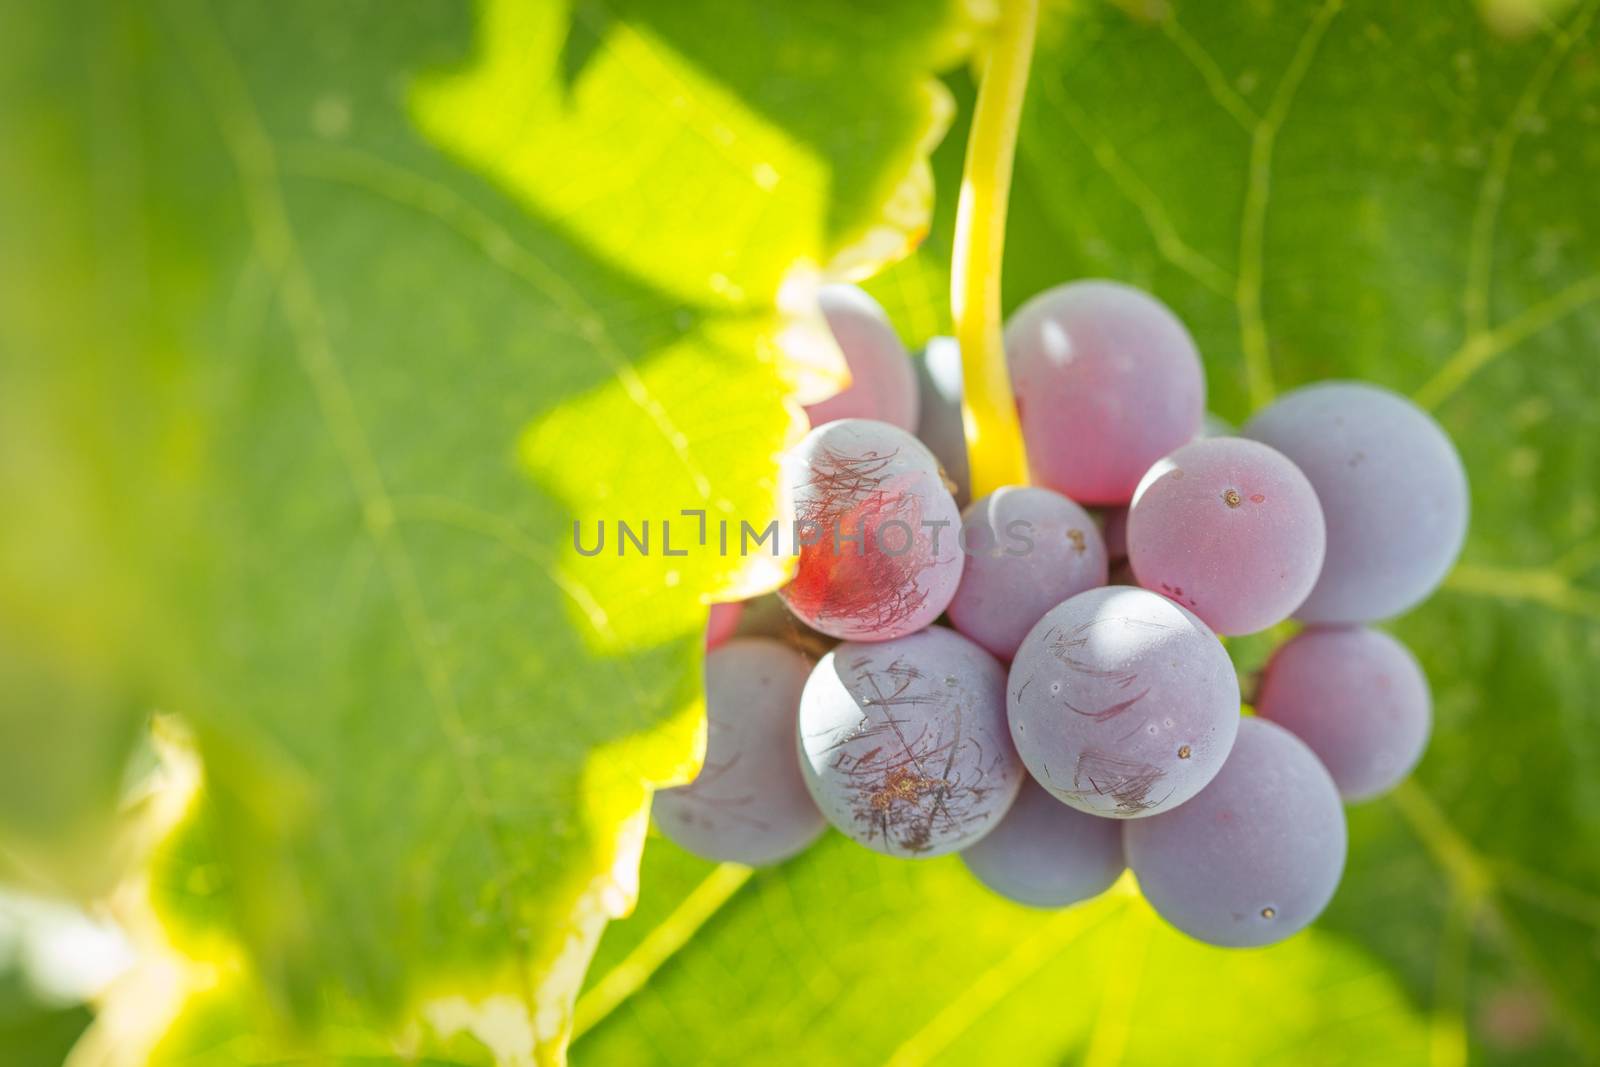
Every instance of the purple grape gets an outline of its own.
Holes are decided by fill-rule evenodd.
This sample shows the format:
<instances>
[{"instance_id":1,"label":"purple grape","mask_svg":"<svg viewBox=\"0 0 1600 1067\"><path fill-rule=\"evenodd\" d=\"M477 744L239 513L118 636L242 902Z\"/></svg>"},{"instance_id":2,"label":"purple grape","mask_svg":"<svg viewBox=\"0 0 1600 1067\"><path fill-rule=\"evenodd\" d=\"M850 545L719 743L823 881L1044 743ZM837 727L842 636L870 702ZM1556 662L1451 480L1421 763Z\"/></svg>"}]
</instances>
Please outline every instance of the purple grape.
<instances>
[{"instance_id":1,"label":"purple grape","mask_svg":"<svg viewBox=\"0 0 1600 1067\"><path fill-rule=\"evenodd\" d=\"M1408 649L1386 633L1361 627L1308 628L1275 651L1264 670L1255 706L1258 713L1288 729L1306 743L1328 769L1346 802L1364 800L1390 790L1409 774L1425 750L1431 727L1431 699L1425 675Z\"/></svg>"},{"instance_id":2,"label":"purple grape","mask_svg":"<svg viewBox=\"0 0 1600 1067\"><path fill-rule=\"evenodd\" d=\"M818 297L820 308L842 352L851 375L851 384L834 396L805 408L814 428L838 419L857 418L880 420L911 433L917 426L918 392L910 357L880 305L868 294L854 285L836 284L822 287Z\"/></svg>"},{"instance_id":3,"label":"purple grape","mask_svg":"<svg viewBox=\"0 0 1600 1067\"><path fill-rule=\"evenodd\" d=\"M1105 544L1108 560L1118 563L1127 559L1127 521L1128 509L1123 507L1102 509L1102 536Z\"/></svg>"},{"instance_id":4,"label":"purple grape","mask_svg":"<svg viewBox=\"0 0 1600 1067\"><path fill-rule=\"evenodd\" d=\"M1041 908L1063 907L1096 896L1111 886L1124 868L1120 823L1089 815L1062 803L1031 779L1024 782L1012 807L996 828L960 854L973 874L993 891L1018 903Z\"/></svg>"},{"instance_id":5,"label":"purple grape","mask_svg":"<svg viewBox=\"0 0 1600 1067\"><path fill-rule=\"evenodd\" d=\"M1057 287L1032 298L1013 315L1005 328L1005 345L1033 481L1087 505L1126 505L1143 474L1156 460L1194 438L1201 428L1205 394L1203 374L1194 341L1172 312L1148 294L1112 281L1083 281Z\"/></svg>"},{"instance_id":6,"label":"purple grape","mask_svg":"<svg viewBox=\"0 0 1600 1067\"><path fill-rule=\"evenodd\" d=\"M953 493L959 507L965 508L970 501L970 468L961 407L962 387L959 347L953 338L935 337L929 341L920 359L914 360L919 389L919 413L916 434L937 459L948 480L955 486Z\"/></svg>"},{"instance_id":7,"label":"purple grape","mask_svg":"<svg viewBox=\"0 0 1600 1067\"><path fill-rule=\"evenodd\" d=\"M905 638L874 644L843 643L822 659L810 675L800 702L799 727L802 772L816 802L830 822L851 838L885 854L910 857L934 856L965 848L995 826L1012 804L1024 773L1005 728L1005 670L983 649L948 629L933 627Z\"/></svg>"},{"instance_id":8,"label":"purple grape","mask_svg":"<svg viewBox=\"0 0 1600 1067\"><path fill-rule=\"evenodd\" d=\"M1238 680L1227 654L1214 634L1187 609L1153 592L1126 586L1110 586L1081 593L1048 612L1022 642L1012 663L1007 692L1011 732L1020 756L1034 777L1059 799L1089 814L1138 819L1166 811L1195 796L1218 771L1232 746L1240 711Z\"/></svg>"},{"instance_id":9,"label":"purple grape","mask_svg":"<svg viewBox=\"0 0 1600 1067\"><path fill-rule=\"evenodd\" d=\"M1339 795L1328 772L1304 743L1277 725L1255 717L1242 720L1232 752L1214 780L1191 801L1173 810L1124 825L1126 857L1148 902L1169 923L1198 940L1223 947L1259 946L1283 940L1310 923L1324 909L1338 885L1346 855L1347 831Z\"/></svg>"},{"instance_id":10,"label":"purple grape","mask_svg":"<svg viewBox=\"0 0 1600 1067\"><path fill-rule=\"evenodd\" d=\"M726 642L733 635L739 624L744 608L743 602L714 603L709 606L705 643L708 650L715 648Z\"/></svg>"},{"instance_id":11,"label":"purple grape","mask_svg":"<svg viewBox=\"0 0 1600 1067\"><path fill-rule=\"evenodd\" d=\"M697 779L685 786L657 792L652 811L662 832L681 847L703 858L757 865L775 863L803 849L821 833L825 823L809 794L796 761L795 731L800 697L812 666L805 657L774 640L739 637L707 653L705 667L708 727L705 761Z\"/></svg>"},{"instance_id":12,"label":"purple grape","mask_svg":"<svg viewBox=\"0 0 1600 1067\"><path fill-rule=\"evenodd\" d=\"M773 592L744 601L736 632L738 636L770 638L797 650L813 663L838 643L838 639L820 633L803 624L788 608L777 594Z\"/></svg>"},{"instance_id":13,"label":"purple grape","mask_svg":"<svg viewBox=\"0 0 1600 1067\"><path fill-rule=\"evenodd\" d=\"M784 457L783 474L793 502L799 559L795 577L780 591L785 603L800 619L818 631L847 640L889 640L923 629L944 611L956 591L964 562L958 542L960 516L929 451L908 433L882 422L849 418L818 427Z\"/></svg>"},{"instance_id":14,"label":"purple grape","mask_svg":"<svg viewBox=\"0 0 1600 1067\"><path fill-rule=\"evenodd\" d=\"M1288 393L1257 414L1240 432L1280 450L1305 473L1321 502L1327 526L1327 550L1320 579L1294 615L1307 623L1361 623L1394 616L1424 599L1447 574L1464 541L1468 518L1468 490L1464 469L1451 441L1431 417L1403 397L1367 383L1323 382Z\"/></svg>"},{"instance_id":15,"label":"purple grape","mask_svg":"<svg viewBox=\"0 0 1600 1067\"><path fill-rule=\"evenodd\" d=\"M1105 584L1107 573L1106 552L1099 532L1089 514L1070 500L1049 490L1031 487L1004 487L970 505L963 518L963 540L966 559L958 590L948 607L949 619L957 630L1003 660L1010 660L1030 629L1048 610L1079 592Z\"/></svg>"},{"instance_id":16,"label":"purple grape","mask_svg":"<svg viewBox=\"0 0 1600 1067\"><path fill-rule=\"evenodd\" d=\"M1252 634L1284 620L1300 605L1317 581L1325 551L1324 519L1317 497L1304 475L1283 455L1257 442L1234 436L1195 440L1155 464L1141 481L1129 511L1127 533L1130 562L1142 585L1185 604L1219 635Z\"/></svg>"}]
</instances>

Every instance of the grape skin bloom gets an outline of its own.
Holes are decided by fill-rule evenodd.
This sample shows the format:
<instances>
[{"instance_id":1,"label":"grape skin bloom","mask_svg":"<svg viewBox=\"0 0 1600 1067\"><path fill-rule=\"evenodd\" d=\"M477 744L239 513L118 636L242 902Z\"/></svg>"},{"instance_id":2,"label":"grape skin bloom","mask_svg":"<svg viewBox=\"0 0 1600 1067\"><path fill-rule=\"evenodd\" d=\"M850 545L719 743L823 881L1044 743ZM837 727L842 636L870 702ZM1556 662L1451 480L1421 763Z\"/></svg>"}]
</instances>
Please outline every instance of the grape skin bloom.
<instances>
[{"instance_id":1,"label":"grape skin bloom","mask_svg":"<svg viewBox=\"0 0 1600 1067\"><path fill-rule=\"evenodd\" d=\"M956 592L964 562L958 542L960 516L931 453L909 433L882 422L848 418L815 429L784 457L783 472L800 536L790 543L799 556L796 576L780 592L785 603L804 623L825 634L847 640L888 640L918 631L941 615ZM780 531L780 542L796 537L793 530Z\"/></svg>"},{"instance_id":2,"label":"grape skin bloom","mask_svg":"<svg viewBox=\"0 0 1600 1067\"><path fill-rule=\"evenodd\" d=\"M989 889L1015 902L1038 908L1060 908L1097 896L1111 886L1125 867L1120 822L1090 815L1064 804L1030 778L1022 786L1015 803L996 828L960 854L968 869Z\"/></svg>"},{"instance_id":3,"label":"grape skin bloom","mask_svg":"<svg viewBox=\"0 0 1600 1067\"><path fill-rule=\"evenodd\" d=\"M1391 790L1410 773L1425 751L1431 729L1431 698L1425 674L1409 650L1389 634L1363 627L1317 628L1306 629L1274 652L1264 670L1255 706L1258 714L1281 725L1303 740L1326 766L1347 803L1368 799Z\"/></svg>"},{"instance_id":4,"label":"grape skin bloom","mask_svg":"<svg viewBox=\"0 0 1600 1067\"><path fill-rule=\"evenodd\" d=\"M1104 585L1107 577L1107 554L1099 531L1086 511L1062 495L1042 488L1013 486L1000 489L969 506L963 518L963 546L966 556L961 581L947 611L954 628L1003 660L1010 660L1033 625L1052 607L1087 589Z\"/></svg>"},{"instance_id":5,"label":"grape skin bloom","mask_svg":"<svg viewBox=\"0 0 1600 1067\"><path fill-rule=\"evenodd\" d=\"M1220 635L1241 635L1257 632L1283 621L1304 601L1319 577L1325 553L1325 525L1321 506L1309 481L1287 458L1264 444L1236 437L1203 439L1184 446L1154 465L1140 483L1127 518L1128 557L1141 585L1183 603Z\"/></svg>"},{"instance_id":6,"label":"grape skin bloom","mask_svg":"<svg viewBox=\"0 0 1600 1067\"><path fill-rule=\"evenodd\" d=\"M1238 729L1240 706L1238 680L1230 659L1216 636L1186 608L1148 590L1112 585L1081 593L1048 612L1025 638L1011 666L1007 692L1009 722L1016 747L1031 775L1060 800L1089 814L1126 819L1149 817L1180 805L1200 791L1224 763Z\"/></svg>"},{"instance_id":7,"label":"grape skin bloom","mask_svg":"<svg viewBox=\"0 0 1600 1067\"><path fill-rule=\"evenodd\" d=\"M1177 317L1158 300L1132 287L1109 281L1080 281L1053 288L1030 299L1007 321L1004 342L1033 481L1086 505L1126 506L1143 473L1157 460L1192 439L1201 430L1205 398L1204 377L1195 343Z\"/></svg>"},{"instance_id":8,"label":"grape skin bloom","mask_svg":"<svg viewBox=\"0 0 1600 1067\"><path fill-rule=\"evenodd\" d=\"M1347 828L1335 783L1310 749L1288 730L1258 717L1242 720L1232 752L1214 780L1191 801L1160 815L1127 823L1123 832L1127 859L1148 902L1167 922L1200 941L1223 947L1261 946L1283 940L1313 921L1331 900L1342 874L1347 848Z\"/></svg>"},{"instance_id":9,"label":"grape skin bloom","mask_svg":"<svg viewBox=\"0 0 1600 1067\"><path fill-rule=\"evenodd\" d=\"M1282 452L1306 474L1320 500L1326 520L1327 546L1321 577L1294 617L1310 624L1363 623L1391 617L1419 603L1439 584L1457 557L1464 540L1468 521L1468 489L1464 468L1450 439L1433 419L1406 398L1367 383L1331 381L1304 387L1282 397L1250 419L1241 432Z\"/></svg>"},{"instance_id":10,"label":"grape skin bloom","mask_svg":"<svg viewBox=\"0 0 1600 1067\"><path fill-rule=\"evenodd\" d=\"M799 699L812 666L804 656L775 640L737 637L709 652L705 663L707 738L704 765L694 781L685 786L659 791L654 797L653 813L661 832L684 849L705 859L757 865L773 864L804 849L818 837L826 824L811 798L796 762L795 729Z\"/></svg>"},{"instance_id":11,"label":"grape skin bloom","mask_svg":"<svg viewBox=\"0 0 1600 1067\"><path fill-rule=\"evenodd\" d=\"M967 847L994 827L1010 807L1025 774L1010 741L1005 724L1005 671L985 650L946 628L932 628L888 643L842 643L819 662L804 687L799 714L801 769L815 802L833 825L851 839L889 856L934 857Z\"/></svg>"},{"instance_id":12,"label":"grape skin bloom","mask_svg":"<svg viewBox=\"0 0 1600 1067\"><path fill-rule=\"evenodd\" d=\"M833 396L804 408L814 428L838 419L863 418L886 422L909 433L917 428L919 396L915 375L908 352L882 308L870 295L855 285L837 284L822 286L818 295L819 307L843 355L851 375L851 384Z\"/></svg>"}]
</instances>

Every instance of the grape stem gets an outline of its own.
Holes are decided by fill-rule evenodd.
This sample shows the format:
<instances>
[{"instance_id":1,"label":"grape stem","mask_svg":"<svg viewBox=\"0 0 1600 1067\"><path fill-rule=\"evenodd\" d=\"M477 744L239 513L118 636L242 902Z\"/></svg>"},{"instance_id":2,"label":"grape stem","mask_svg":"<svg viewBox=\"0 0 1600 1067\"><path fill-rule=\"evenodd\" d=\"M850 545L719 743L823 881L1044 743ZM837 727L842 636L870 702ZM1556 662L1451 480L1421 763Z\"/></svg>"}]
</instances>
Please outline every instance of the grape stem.
<instances>
[{"instance_id":1,"label":"grape stem","mask_svg":"<svg viewBox=\"0 0 1600 1067\"><path fill-rule=\"evenodd\" d=\"M1026 484L1025 454L1002 343L1001 316L1001 268L1014 155L1036 31L1038 0L1002 0L1000 15L983 67L960 187L952 266L952 312L962 360L964 432L968 447L973 496L978 498L1005 485Z\"/></svg>"}]
</instances>

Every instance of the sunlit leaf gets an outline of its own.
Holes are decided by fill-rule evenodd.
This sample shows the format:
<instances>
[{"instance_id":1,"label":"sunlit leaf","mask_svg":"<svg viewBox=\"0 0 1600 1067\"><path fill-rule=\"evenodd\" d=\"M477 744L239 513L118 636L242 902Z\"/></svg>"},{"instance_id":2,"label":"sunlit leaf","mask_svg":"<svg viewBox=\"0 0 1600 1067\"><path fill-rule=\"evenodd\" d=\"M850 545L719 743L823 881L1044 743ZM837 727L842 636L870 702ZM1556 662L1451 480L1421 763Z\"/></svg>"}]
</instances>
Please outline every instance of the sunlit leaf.
<instances>
[{"instance_id":1,"label":"sunlit leaf","mask_svg":"<svg viewBox=\"0 0 1600 1067\"><path fill-rule=\"evenodd\" d=\"M571 1000L603 921L631 907L649 787L693 774L701 740L699 660L705 601L772 586L784 573L703 547L666 561L659 523L691 508L760 526L778 514L773 458L800 426L787 392L822 373L782 346L805 329L806 296L822 278L866 271L911 247L924 229L932 191L924 157L949 115L933 70L953 58L966 31L963 13L928 4L775 8L615 3L248 4L171 0L141 6L80 0L4 11L0 260L0 636L0 871L79 888L71 865L109 833L127 762L151 710L178 711L192 724L207 777L201 831L163 852L155 902L172 928L196 928L190 1003L166 1049L193 1051L199 1033L241 1055L387 1048L516 1062L560 1055ZM573 520L651 522L653 556L584 558L573 545ZM114 1010L101 1027L162 1014ZM101 1035L101 1047L134 1057L134 1045Z\"/></svg>"}]
</instances>

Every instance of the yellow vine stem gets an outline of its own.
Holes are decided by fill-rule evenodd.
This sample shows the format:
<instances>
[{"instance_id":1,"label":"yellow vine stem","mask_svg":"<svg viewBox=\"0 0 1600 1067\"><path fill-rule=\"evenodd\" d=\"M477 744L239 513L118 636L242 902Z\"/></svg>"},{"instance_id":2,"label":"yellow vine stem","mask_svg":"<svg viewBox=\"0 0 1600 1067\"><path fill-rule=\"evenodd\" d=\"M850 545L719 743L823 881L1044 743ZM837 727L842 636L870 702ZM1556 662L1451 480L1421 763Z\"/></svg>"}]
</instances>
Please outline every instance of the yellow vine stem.
<instances>
[{"instance_id":1,"label":"yellow vine stem","mask_svg":"<svg viewBox=\"0 0 1600 1067\"><path fill-rule=\"evenodd\" d=\"M1002 0L1000 16L983 68L960 188L952 267L952 310L963 370L963 423L968 446L973 496L979 497L1005 485L1026 483L1025 455L1002 344L1001 319L1001 267L1014 154L1036 32L1037 0Z\"/></svg>"}]
</instances>

